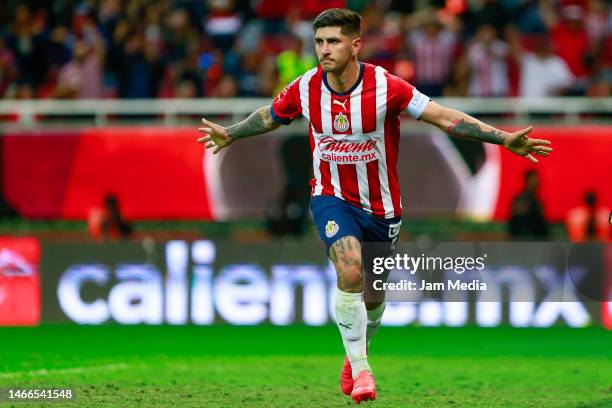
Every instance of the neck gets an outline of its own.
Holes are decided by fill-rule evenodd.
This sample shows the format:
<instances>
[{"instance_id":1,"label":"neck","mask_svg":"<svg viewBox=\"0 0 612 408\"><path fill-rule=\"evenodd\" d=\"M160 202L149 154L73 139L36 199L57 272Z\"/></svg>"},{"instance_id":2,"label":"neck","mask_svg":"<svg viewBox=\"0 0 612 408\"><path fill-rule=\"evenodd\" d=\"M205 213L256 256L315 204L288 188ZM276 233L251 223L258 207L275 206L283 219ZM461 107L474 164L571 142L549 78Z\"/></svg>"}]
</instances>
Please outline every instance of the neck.
<instances>
[{"instance_id":1,"label":"neck","mask_svg":"<svg viewBox=\"0 0 612 408\"><path fill-rule=\"evenodd\" d=\"M343 93L347 91L358 81L360 72L360 66L356 58L348 63L342 72L330 72L326 73L329 86L336 92Z\"/></svg>"}]
</instances>

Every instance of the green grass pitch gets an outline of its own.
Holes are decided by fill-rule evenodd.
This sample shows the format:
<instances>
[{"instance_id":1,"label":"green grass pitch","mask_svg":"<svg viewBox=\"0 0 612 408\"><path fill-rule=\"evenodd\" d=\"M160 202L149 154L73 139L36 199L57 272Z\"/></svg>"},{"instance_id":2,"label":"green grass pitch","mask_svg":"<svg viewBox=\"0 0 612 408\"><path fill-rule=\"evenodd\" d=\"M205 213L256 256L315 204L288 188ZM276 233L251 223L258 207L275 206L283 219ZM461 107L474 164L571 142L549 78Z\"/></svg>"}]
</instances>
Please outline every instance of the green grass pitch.
<instances>
[{"instance_id":1,"label":"green grass pitch","mask_svg":"<svg viewBox=\"0 0 612 408\"><path fill-rule=\"evenodd\" d=\"M72 388L76 395L74 402L0 402L1 407L51 406L108 407L345 407L352 402L339 391L338 376L343 357L339 334L334 326L317 327L155 326L100 326L45 325L35 328L0 328L0 388ZM382 327L371 346L370 359L378 386L378 400L361 405L389 407L612 407L612 333L599 328L573 329L558 327L547 329Z\"/></svg>"}]
</instances>

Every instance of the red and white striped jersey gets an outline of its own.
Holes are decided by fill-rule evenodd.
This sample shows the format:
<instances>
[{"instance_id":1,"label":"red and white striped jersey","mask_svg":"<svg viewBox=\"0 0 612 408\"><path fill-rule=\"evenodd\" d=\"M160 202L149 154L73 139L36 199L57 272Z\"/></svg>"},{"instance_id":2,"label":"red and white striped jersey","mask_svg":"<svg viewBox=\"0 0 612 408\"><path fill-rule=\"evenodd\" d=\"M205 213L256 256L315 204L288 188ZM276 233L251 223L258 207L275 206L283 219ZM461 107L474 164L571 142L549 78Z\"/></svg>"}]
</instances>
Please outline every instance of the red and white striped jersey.
<instances>
[{"instance_id":1,"label":"red and white striped jersey","mask_svg":"<svg viewBox=\"0 0 612 408\"><path fill-rule=\"evenodd\" d=\"M275 121L286 125L302 114L309 122L310 143L313 163L314 178L310 181L313 196L320 195L336 196L378 217L387 218L400 217L402 209L397 169L400 124L399 114L406 109L417 120L421 115L429 99L410 84L391 74L381 67L360 62L360 75L356 84L346 93L337 93L331 89L321 68L313 68L284 88L272 104L271 112Z\"/></svg>"},{"instance_id":2,"label":"red and white striped jersey","mask_svg":"<svg viewBox=\"0 0 612 408\"><path fill-rule=\"evenodd\" d=\"M421 30L414 31L409 35L408 40L409 48L413 57L415 66L415 84L426 84L443 85L449 76L453 65L453 61L456 45L456 41L454 33L447 29L441 31L436 35L432 37L428 36Z\"/></svg>"}]
</instances>

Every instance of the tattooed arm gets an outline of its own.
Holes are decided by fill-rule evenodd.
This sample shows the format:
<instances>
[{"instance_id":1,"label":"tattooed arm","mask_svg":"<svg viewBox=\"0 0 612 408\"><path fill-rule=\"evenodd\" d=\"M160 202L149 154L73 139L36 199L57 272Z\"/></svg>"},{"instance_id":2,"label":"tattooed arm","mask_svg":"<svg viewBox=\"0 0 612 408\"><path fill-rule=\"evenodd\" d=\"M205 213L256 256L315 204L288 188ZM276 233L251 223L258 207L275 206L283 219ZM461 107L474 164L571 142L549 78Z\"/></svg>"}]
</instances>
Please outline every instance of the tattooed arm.
<instances>
[{"instance_id":1,"label":"tattooed arm","mask_svg":"<svg viewBox=\"0 0 612 408\"><path fill-rule=\"evenodd\" d=\"M531 139L526 135L532 131L532 126L513 133L504 132L480 121L462 112L446 108L430 100L423 112L421 118L425 122L435 125L442 130L452 136L465 138L477 141L502 145L513 153L525 157L536 164L538 161L531 153L543 156L548 156L552 149L549 141L540 139Z\"/></svg>"},{"instance_id":2,"label":"tattooed arm","mask_svg":"<svg viewBox=\"0 0 612 408\"><path fill-rule=\"evenodd\" d=\"M270 111L271 107L267 106L261 108L254 112L242 121L226 128L208 120L202 118L203 127L198 129L199 132L207 135L198 139L198 143L206 143L206 148L216 148L213 152L215 154L235 141L240 139L265 133L277 129L280 125L273 120Z\"/></svg>"}]
</instances>

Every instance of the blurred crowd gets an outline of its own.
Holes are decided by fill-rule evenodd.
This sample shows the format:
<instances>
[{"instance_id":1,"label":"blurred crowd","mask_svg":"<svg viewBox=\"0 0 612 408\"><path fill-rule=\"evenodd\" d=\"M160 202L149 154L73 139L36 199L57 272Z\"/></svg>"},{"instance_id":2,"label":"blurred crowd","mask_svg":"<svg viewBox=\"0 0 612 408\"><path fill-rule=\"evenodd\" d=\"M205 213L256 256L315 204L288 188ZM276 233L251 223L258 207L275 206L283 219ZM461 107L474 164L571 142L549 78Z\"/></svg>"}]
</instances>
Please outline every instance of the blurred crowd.
<instances>
[{"instance_id":1,"label":"blurred crowd","mask_svg":"<svg viewBox=\"0 0 612 408\"><path fill-rule=\"evenodd\" d=\"M333 7L350 8L362 13L364 46L360 55L361 60L380 65L412 83L431 96L469 96L473 97L583 95L597 97L610 96L612 91L612 8L609 1L599 0L284 0L83 0L29 1L3 0L0 6L0 95L4 98L174 98L258 96L270 97L301 73L316 65L311 21L320 11Z\"/></svg>"}]
</instances>

